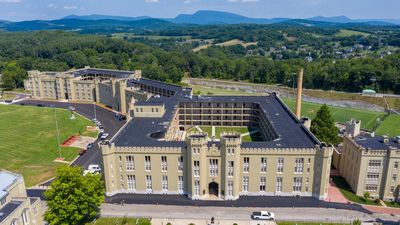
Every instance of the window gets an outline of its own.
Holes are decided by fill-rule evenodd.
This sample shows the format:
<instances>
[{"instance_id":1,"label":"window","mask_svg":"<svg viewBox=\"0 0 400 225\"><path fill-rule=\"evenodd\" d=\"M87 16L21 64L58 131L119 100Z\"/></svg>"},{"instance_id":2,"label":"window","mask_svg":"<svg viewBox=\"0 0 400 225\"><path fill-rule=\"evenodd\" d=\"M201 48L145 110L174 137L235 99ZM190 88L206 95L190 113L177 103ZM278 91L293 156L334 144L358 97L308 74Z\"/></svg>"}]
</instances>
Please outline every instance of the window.
<instances>
[{"instance_id":1,"label":"window","mask_svg":"<svg viewBox=\"0 0 400 225\"><path fill-rule=\"evenodd\" d=\"M373 172L369 172L367 173L366 184L377 184L379 179L379 173Z\"/></svg>"},{"instance_id":2,"label":"window","mask_svg":"<svg viewBox=\"0 0 400 225\"><path fill-rule=\"evenodd\" d=\"M178 176L178 190L179 192L183 192L183 184L184 186L183 180L183 176Z\"/></svg>"},{"instance_id":3,"label":"window","mask_svg":"<svg viewBox=\"0 0 400 225\"><path fill-rule=\"evenodd\" d=\"M229 196L229 197L233 196L233 181L228 181L227 190L227 196Z\"/></svg>"},{"instance_id":4,"label":"window","mask_svg":"<svg viewBox=\"0 0 400 225\"><path fill-rule=\"evenodd\" d=\"M296 158L295 161L295 169L294 167L295 173L303 173L303 170L304 158Z\"/></svg>"},{"instance_id":5,"label":"window","mask_svg":"<svg viewBox=\"0 0 400 225\"><path fill-rule=\"evenodd\" d=\"M365 191L373 192L377 191L377 184L366 184L365 189Z\"/></svg>"},{"instance_id":6,"label":"window","mask_svg":"<svg viewBox=\"0 0 400 225\"><path fill-rule=\"evenodd\" d=\"M28 219L29 220L27 212L27 209L25 209L22 213L21 217L23 225L27 225L29 223Z\"/></svg>"},{"instance_id":7,"label":"window","mask_svg":"<svg viewBox=\"0 0 400 225\"><path fill-rule=\"evenodd\" d=\"M302 178L300 177L295 177L294 179L293 188L293 192L301 192L302 182Z\"/></svg>"},{"instance_id":8,"label":"window","mask_svg":"<svg viewBox=\"0 0 400 225\"><path fill-rule=\"evenodd\" d=\"M312 163L311 162L311 158L308 158L308 164Z\"/></svg>"},{"instance_id":9,"label":"window","mask_svg":"<svg viewBox=\"0 0 400 225\"><path fill-rule=\"evenodd\" d=\"M394 169L398 169L399 162L394 162Z\"/></svg>"},{"instance_id":10,"label":"window","mask_svg":"<svg viewBox=\"0 0 400 225\"><path fill-rule=\"evenodd\" d=\"M166 176L162 176L162 191L168 191L168 177Z\"/></svg>"},{"instance_id":11,"label":"window","mask_svg":"<svg viewBox=\"0 0 400 225\"><path fill-rule=\"evenodd\" d=\"M161 171L163 172L167 172L167 157L165 156L161 156Z\"/></svg>"},{"instance_id":12,"label":"window","mask_svg":"<svg viewBox=\"0 0 400 225\"><path fill-rule=\"evenodd\" d=\"M261 160L261 169L260 167L261 173L263 173L267 172L267 159L266 157L262 157Z\"/></svg>"},{"instance_id":13,"label":"window","mask_svg":"<svg viewBox=\"0 0 400 225\"><path fill-rule=\"evenodd\" d=\"M183 156L179 156L181 157L178 157L178 171L183 171Z\"/></svg>"},{"instance_id":14,"label":"window","mask_svg":"<svg viewBox=\"0 0 400 225\"><path fill-rule=\"evenodd\" d=\"M232 149L228 148L227 151L228 149L228 155L234 155L235 150L233 147Z\"/></svg>"},{"instance_id":15,"label":"window","mask_svg":"<svg viewBox=\"0 0 400 225\"><path fill-rule=\"evenodd\" d=\"M0 206L3 206L6 202L6 198L5 197L1 199L0 202Z\"/></svg>"},{"instance_id":16,"label":"window","mask_svg":"<svg viewBox=\"0 0 400 225\"><path fill-rule=\"evenodd\" d=\"M200 148L193 148L193 154L195 155L199 155L200 153Z\"/></svg>"},{"instance_id":17,"label":"window","mask_svg":"<svg viewBox=\"0 0 400 225\"><path fill-rule=\"evenodd\" d=\"M380 170L381 164L381 160L369 160L368 167L368 172L379 172Z\"/></svg>"},{"instance_id":18,"label":"window","mask_svg":"<svg viewBox=\"0 0 400 225\"><path fill-rule=\"evenodd\" d=\"M128 175L127 178L127 190L135 190L136 188L136 184L135 175Z\"/></svg>"},{"instance_id":19,"label":"window","mask_svg":"<svg viewBox=\"0 0 400 225\"><path fill-rule=\"evenodd\" d=\"M150 156L145 156L145 171L151 171L151 160Z\"/></svg>"},{"instance_id":20,"label":"window","mask_svg":"<svg viewBox=\"0 0 400 225\"><path fill-rule=\"evenodd\" d=\"M218 176L218 159L210 159L209 172L209 173L211 177L215 177Z\"/></svg>"},{"instance_id":21,"label":"window","mask_svg":"<svg viewBox=\"0 0 400 225\"><path fill-rule=\"evenodd\" d=\"M261 177L260 180L260 192L265 192L266 190L266 177Z\"/></svg>"},{"instance_id":22,"label":"window","mask_svg":"<svg viewBox=\"0 0 400 225\"><path fill-rule=\"evenodd\" d=\"M395 190L395 186L391 186L390 189L390 193L393 193Z\"/></svg>"},{"instance_id":23,"label":"window","mask_svg":"<svg viewBox=\"0 0 400 225\"><path fill-rule=\"evenodd\" d=\"M195 180L194 183L194 196L200 196L200 182L199 180Z\"/></svg>"},{"instance_id":24,"label":"window","mask_svg":"<svg viewBox=\"0 0 400 225\"><path fill-rule=\"evenodd\" d=\"M227 176L229 177L233 177L234 175L234 161L228 161L228 167Z\"/></svg>"},{"instance_id":25,"label":"window","mask_svg":"<svg viewBox=\"0 0 400 225\"><path fill-rule=\"evenodd\" d=\"M146 175L146 189L147 191L151 191L152 189L152 177L150 175Z\"/></svg>"},{"instance_id":26,"label":"window","mask_svg":"<svg viewBox=\"0 0 400 225\"><path fill-rule=\"evenodd\" d=\"M248 192L249 188L249 178L250 177L246 176L244 177L243 178L243 184L242 191L244 192Z\"/></svg>"},{"instance_id":27,"label":"window","mask_svg":"<svg viewBox=\"0 0 400 225\"><path fill-rule=\"evenodd\" d=\"M282 190L283 178L281 177L277 177L276 188L276 192L282 192Z\"/></svg>"},{"instance_id":28,"label":"window","mask_svg":"<svg viewBox=\"0 0 400 225\"><path fill-rule=\"evenodd\" d=\"M247 173L248 171L249 173L249 157L244 157L243 170L243 172Z\"/></svg>"},{"instance_id":29,"label":"window","mask_svg":"<svg viewBox=\"0 0 400 225\"><path fill-rule=\"evenodd\" d=\"M279 173L283 173L284 165L284 158L278 158L277 167L277 172Z\"/></svg>"},{"instance_id":30,"label":"window","mask_svg":"<svg viewBox=\"0 0 400 225\"><path fill-rule=\"evenodd\" d=\"M134 157L132 156L126 156L126 170L129 171L133 171L135 170Z\"/></svg>"},{"instance_id":31,"label":"window","mask_svg":"<svg viewBox=\"0 0 400 225\"><path fill-rule=\"evenodd\" d=\"M194 161L194 175L195 177L199 177L200 175L200 162L198 161Z\"/></svg>"},{"instance_id":32,"label":"window","mask_svg":"<svg viewBox=\"0 0 400 225\"><path fill-rule=\"evenodd\" d=\"M397 174L393 174L392 177L392 181L396 181L397 179Z\"/></svg>"}]
</instances>

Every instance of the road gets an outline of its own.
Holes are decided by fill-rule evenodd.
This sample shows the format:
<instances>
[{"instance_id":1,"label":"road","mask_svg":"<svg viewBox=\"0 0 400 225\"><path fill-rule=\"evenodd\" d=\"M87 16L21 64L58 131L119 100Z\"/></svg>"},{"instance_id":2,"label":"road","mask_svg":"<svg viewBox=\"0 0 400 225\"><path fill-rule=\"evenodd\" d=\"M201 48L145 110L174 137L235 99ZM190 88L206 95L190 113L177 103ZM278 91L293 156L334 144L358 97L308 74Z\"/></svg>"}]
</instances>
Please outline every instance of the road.
<instances>
[{"instance_id":1,"label":"road","mask_svg":"<svg viewBox=\"0 0 400 225\"><path fill-rule=\"evenodd\" d=\"M288 208L272 207L262 208L248 207L244 208L232 207L214 207L176 206L154 205L126 204L123 206L116 204L102 204L101 209L101 216L114 217L149 217L156 221L168 220L171 221L182 219L189 220L210 220L211 217L214 217L216 221L223 220L229 220L249 222L251 213L255 211L267 210L275 213L276 220L285 221L304 221L349 223L357 219L364 221L379 221L385 224L393 224L400 219L400 215L394 216L384 216L355 211L340 209L314 208Z\"/></svg>"}]
</instances>

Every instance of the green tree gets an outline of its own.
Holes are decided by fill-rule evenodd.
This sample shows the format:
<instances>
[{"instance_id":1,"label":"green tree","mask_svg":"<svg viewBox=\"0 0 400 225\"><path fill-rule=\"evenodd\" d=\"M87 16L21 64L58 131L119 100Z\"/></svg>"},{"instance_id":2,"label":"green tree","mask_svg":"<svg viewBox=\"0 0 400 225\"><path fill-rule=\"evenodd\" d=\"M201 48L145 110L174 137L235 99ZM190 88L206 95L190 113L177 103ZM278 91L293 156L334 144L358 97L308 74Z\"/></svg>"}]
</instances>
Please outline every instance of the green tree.
<instances>
[{"instance_id":1,"label":"green tree","mask_svg":"<svg viewBox=\"0 0 400 225\"><path fill-rule=\"evenodd\" d=\"M100 204L104 201L104 186L99 175L95 175L89 174L85 176L82 175L82 169L78 167L63 166L57 169L56 178L45 193L45 197L47 202L48 208L45 214L45 219L49 224L54 225L80 224L94 217L98 213Z\"/></svg>"},{"instance_id":2,"label":"green tree","mask_svg":"<svg viewBox=\"0 0 400 225\"><path fill-rule=\"evenodd\" d=\"M360 220L358 219L357 219L353 221L352 225L361 225L362 224Z\"/></svg>"},{"instance_id":3,"label":"green tree","mask_svg":"<svg viewBox=\"0 0 400 225\"><path fill-rule=\"evenodd\" d=\"M335 145L340 143L340 139L337 135L339 130L335 127L334 120L331 115L330 112L329 108L324 104L318 111L316 116L312 121L310 130L319 140L330 144L334 144Z\"/></svg>"},{"instance_id":4,"label":"green tree","mask_svg":"<svg viewBox=\"0 0 400 225\"><path fill-rule=\"evenodd\" d=\"M25 78L26 80L27 75L26 71L17 66L16 62L11 62L6 65L6 66L2 72L3 74L3 88L8 89L12 89L16 88L23 87L23 82Z\"/></svg>"}]
</instances>

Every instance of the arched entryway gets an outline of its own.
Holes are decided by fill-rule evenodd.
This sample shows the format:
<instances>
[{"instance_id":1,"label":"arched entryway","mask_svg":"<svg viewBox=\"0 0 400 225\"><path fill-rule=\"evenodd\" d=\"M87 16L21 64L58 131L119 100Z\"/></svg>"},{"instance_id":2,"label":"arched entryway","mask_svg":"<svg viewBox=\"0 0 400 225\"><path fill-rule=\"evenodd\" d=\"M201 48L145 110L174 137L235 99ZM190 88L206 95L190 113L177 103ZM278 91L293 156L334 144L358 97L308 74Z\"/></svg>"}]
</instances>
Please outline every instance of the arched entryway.
<instances>
[{"instance_id":1,"label":"arched entryway","mask_svg":"<svg viewBox=\"0 0 400 225\"><path fill-rule=\"evenodd\" d=\"M218 183L214 182L210 182L212 183L209 183L209 195L213 195L218 196L219 194L219 187Z\"/></svg>"}]
</instances>

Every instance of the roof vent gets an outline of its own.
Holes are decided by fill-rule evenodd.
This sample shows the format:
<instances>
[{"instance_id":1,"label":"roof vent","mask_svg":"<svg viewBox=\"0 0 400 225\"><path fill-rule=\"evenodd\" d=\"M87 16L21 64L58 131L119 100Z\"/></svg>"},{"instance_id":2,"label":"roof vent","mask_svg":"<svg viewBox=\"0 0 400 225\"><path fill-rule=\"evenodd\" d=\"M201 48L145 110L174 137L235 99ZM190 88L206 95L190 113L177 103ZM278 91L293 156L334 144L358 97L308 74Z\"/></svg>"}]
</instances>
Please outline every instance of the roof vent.
<instances>
[{"instance_id":1,"label":"roof vent","mask_svg":"<svg viewBox=\"0 0 400 225\"><path fill-rule=\"evenodd\" d=\"M383 138L383 143L387 144L389 141L389 137L386 135L384 135Z\"/></svg>"}]
</instances>

